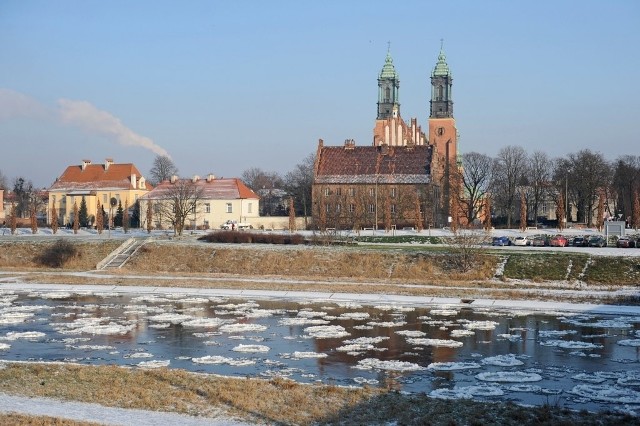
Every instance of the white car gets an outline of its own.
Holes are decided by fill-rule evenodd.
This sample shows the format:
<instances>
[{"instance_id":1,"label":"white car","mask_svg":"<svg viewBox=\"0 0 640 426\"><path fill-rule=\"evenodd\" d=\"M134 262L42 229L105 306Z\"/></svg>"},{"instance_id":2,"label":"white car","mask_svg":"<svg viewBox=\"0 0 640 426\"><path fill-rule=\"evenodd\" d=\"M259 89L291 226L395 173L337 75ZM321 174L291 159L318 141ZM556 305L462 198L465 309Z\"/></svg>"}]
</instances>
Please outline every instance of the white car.
<instances>
[{"instance_id":1,"label":"white car","mask_svg":"<svg viewBox=\"0 0 640 426\"><path fill-rule=\"evenodd\" d=\"M515 246L527 246L531 245L531 240L526 236L519 236L515 238L514 243Z\"/></svg>"}]
</instances>

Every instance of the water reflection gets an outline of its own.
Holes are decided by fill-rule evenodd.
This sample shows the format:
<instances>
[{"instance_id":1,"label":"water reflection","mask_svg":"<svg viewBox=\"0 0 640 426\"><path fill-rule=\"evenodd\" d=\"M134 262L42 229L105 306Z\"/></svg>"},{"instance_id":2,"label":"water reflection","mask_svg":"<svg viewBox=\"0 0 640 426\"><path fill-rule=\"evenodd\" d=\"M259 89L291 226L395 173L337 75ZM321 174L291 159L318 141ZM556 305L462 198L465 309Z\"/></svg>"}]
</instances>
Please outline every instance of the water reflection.
<instances>
[{"instance_id":1,"label":"water reflection","mask_svg":"<svg viewBox=\"0 0 640 426\"><path fill-rule=\"evenodd\" d=\"M5 360L78 362L85 364L116 364L148 368L165 366L199 372L243 377L248 376L262 377L285 376L300 382L317 382L342 385L373 385L413 392L424 392L442 398L506 399L531 404L548 403L551 395L566 407L592 409L614 408L637 409L640 405L640 342L639 319L630 316L612 317L608 316L528 313L440 306L416 308L397 305L363 306L352 303L298 303L269 300L248 300L168 294L163 296L145 295L0 292L0 357Z\"/></svg>"}]
</instances>

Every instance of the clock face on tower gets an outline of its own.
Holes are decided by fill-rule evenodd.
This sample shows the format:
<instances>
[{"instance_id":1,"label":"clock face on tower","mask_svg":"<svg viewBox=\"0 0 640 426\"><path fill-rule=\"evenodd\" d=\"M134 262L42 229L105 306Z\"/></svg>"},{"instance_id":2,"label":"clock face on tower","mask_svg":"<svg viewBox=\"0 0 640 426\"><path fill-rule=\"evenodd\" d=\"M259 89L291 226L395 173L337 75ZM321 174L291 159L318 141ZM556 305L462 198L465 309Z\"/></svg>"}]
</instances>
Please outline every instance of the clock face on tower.
<instances>
[{"instance_id":1,"label":"clock face on tower","mask_svg":"<svg viewBox=\"0 0 640 426\"><path fill-rule=\"evenodd\" d=\"M435 134L438 136L443 136L445 132L445 131L444 127L439 127L435 129Z\"/></svg>"}]
</instances>

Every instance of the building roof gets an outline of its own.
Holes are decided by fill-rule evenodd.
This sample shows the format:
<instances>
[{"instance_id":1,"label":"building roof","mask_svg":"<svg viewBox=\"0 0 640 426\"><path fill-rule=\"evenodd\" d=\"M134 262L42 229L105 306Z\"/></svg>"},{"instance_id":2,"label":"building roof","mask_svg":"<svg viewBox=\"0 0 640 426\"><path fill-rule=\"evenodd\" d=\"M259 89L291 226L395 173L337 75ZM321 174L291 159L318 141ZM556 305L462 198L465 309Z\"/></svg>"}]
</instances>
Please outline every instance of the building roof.
<instances>
[{"instance_id":1,"label":"building roof","mask_svg":"<svg viewBox=\"0 0 640 426\"><path fill-rule=\"evenodd\" d=\"M107 189L131 190L137 189L138 183L143 178L136 166L131 163L116 164L109 160L103 164L93 164L88 160L83 160L81 164L69 166L63 173L53 184L48 191L85 191ZM131 175L135 175L135 181L132 183ZM145 189L151 189L147 183Z\"/></svg>"},{"instance_id":2,"label":"building roof","mask_svg":"<svg viewBox=\"0 0 640 426\"><path fill-rule=\"evenodd\" d=\"M442 76L451 76L450 70L446 61L446 57L442 48L442 46L440 52L438 56L438 61L436 65L432 74L433 77Z\"/></svg>"},{"instance_id":3,"label":"building roof","mask_svg":"<svg viewBox=\"0 0 640 426\"><path fill-rule=\"evenodd\" d=\"M244 184L240 179L234 178L199 178L195 177L192 179L178 179L171 181L166 180L161 182L151 191L140 198L143 199L161 199L169 197L172 192L178 183L182 183L193 182L202 193L199 198L205 200L222 200L245 199L259 199L260 197Z\"/></svg>"},{"instance_id":4,"label":"building roof","mask_svg":"<svg viewBox=\"0 0 640 426\"><path fill-rule=\"evenodd\" d=\"M318 156L314 179L315 183L407 183L428 183L432 180L430 167L432 156L432 147L427 145L409 146L371 146L357 147L352 144L347 144L343 146L333 146L327 147L321 146L318 152Z\"/></svg>"}]
</instances>

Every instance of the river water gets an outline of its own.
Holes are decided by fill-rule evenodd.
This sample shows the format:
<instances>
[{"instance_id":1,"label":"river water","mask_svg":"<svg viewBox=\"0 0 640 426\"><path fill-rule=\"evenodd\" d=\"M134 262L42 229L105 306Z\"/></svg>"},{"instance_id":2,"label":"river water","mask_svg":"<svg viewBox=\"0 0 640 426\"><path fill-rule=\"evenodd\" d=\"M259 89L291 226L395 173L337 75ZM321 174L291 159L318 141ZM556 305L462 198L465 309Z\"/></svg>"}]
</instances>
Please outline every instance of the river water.
<instances>
[{"instance_id":1,"label":"river water","mask_svg":"<svg viewBox=\"0 0 640 426\"><path fill-rule=\"evenodd\" d=\"M253 300L173 294L162 295L102 293L34 292L0 291L0 360L37 362L58 361L95 365L112 364L149 368L163 367L240 377L287 377L299 382L357 386L383 386L409 392L422 392L438 398L471 398L479 400L504 400L537 405L548 403L578 409L598 410L611 409L640 413L640 317L470 308L453 305L417 307L402 305L366 306L350 302L338 303L331 301L310 303L270 300Z\"/></svg>"}]
</instances>

